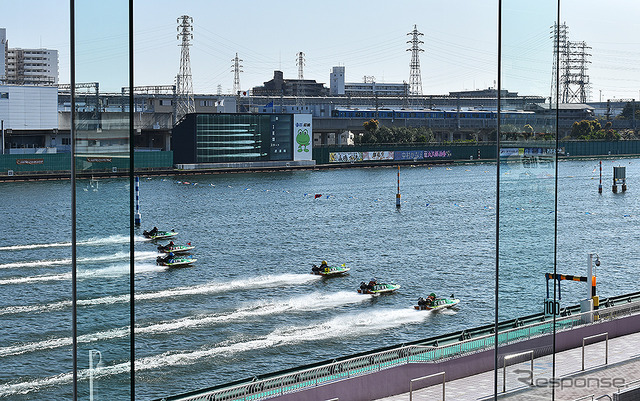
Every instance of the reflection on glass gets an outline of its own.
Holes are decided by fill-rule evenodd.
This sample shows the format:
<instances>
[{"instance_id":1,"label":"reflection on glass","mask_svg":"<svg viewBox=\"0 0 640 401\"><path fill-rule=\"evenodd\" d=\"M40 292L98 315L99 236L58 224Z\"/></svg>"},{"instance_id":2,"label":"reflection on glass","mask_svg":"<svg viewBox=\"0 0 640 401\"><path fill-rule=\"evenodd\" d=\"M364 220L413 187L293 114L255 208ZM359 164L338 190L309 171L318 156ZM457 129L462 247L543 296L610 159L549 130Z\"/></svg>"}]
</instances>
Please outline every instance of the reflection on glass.
<instances>
[{"instance_id":1,"label":"reflection on glass","mask_svg":"<svg viewBox=\"0 0 640 401\"><path fill-rule=\"evenodd\" d=\"M545 273L555 273L556 156L555 114L550 107L548 96L552 73L553 40L549 36L549 27L554 24L557 9L555 1L538 2L534 5L515 1L503 1L502 6L502 68L498 162L499 166L498 303L497 320L512 322L501 329L509 332L497 336L498 344L496 375L498 393L520 387L531 377L553 377L553 336L548 334L553 330L553 319L536 329L546 334L541 341L527 349L507 346L508 341L522 341L537 335L527 330L517 330L522 323L515 319L543 312L546 298ZM509 92L530 93L530 99L518 104L509 101ZM532 373L530 361L533 357L536 363ZM551 398L551 388L544 396ZM554 300L555 291L549 295Z\"/></svg>"},{"instance_id":2,"label":"reflection on glass","mask_svg":"<svg viewBox=\"0 0 640 401\"><path fill-rule=\"evenodd\" d=\"M76 192L77 286L78 393L79 399L105 400L130 398L130 316L129 309L130 261L129 246L130 192L128 178L116 175L129 169L129 96L125 90L129 85L128 34L128 1L120 0L108 3L76 2L75 15L76 64L75 69L76 90L75 139Z\"/></svg>"}]
</instances>

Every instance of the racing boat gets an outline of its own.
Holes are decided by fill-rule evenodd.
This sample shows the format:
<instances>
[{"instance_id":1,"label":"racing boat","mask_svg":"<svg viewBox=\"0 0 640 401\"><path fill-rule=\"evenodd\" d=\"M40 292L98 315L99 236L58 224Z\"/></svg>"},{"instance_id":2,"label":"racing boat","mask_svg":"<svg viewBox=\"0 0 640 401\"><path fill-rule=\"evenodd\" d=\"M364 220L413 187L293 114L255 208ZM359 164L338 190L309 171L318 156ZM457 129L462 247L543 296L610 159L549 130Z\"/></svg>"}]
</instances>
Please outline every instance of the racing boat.
<instances>
[{"instance_id":1,"label":"racing boat","mask_svg":"<svg viewBox=\"0 0 640 401\"><path fill-rule=\"evenodd\" d=\"M186 253L194 249L195 247L196 246L192 246L189 242L187 245L176 245L171 243L163 247L162 245L161 245L157 247L158 251L162 252L167 253L181 254Z\"/></svg>"},{"instance_id":2,"label":"racing boat","mask_svg":"<svg viewBox=\"0 0 640 401\"><path fill-rule=\"evenodd\" d=\"M436 298L435 294L432 293L425 299L421 297L418 300L418 305L413 306L417 310L436 310L450 308L458 304L460 301L459 299L455 299L453 293L450 298Z\"/></svg>"},{"instance_id":3,"label":"racing boat","mask_svg":"<svg viewBox=\"0 0 640 401\"><path fill-rule=\"evenodd\" d=\"M400 288L400 285L393 283L378 283L375 279L371 279L369 283L361 282L357 293L366 294L371 294L375 295L387 293L391 293L395 291Z\"/></svg>"},{"instance_id":4,"label":"racing boat","mask_svg":"<svg viewBox=\"0 0 640 401\"><path fill-rule=\"evenodd\" d=\"M314 264L312 268L312 274L326 276L340 275L348 272L350 269L343 264L340 266L324 266L326 267L321 266L319 267Z\"/></svg>"},{"instance_id":5,"label":"racing boat","mask_svg":"<svg viewBox=\"0 0 640 401\"><path fill-rule=\"evenodd\" d=\"M171 267L185 267L190 265L198 260L190 256L169 256L165 257L159 256L156 261L157 265Z\"/></svg>"},{"instance_id":6,"label":"racing boat","mask_svg":"<svg viewBox=\"0 0 640 401\"><path fill-rule=\"evenodd\" d=\"M143 236L148 239L154 240L165 239L171 238L179 234L173 230L171 231L160 231L156 230L146 231L146 229L143 233Z\"/></svg>"}]
</instances>

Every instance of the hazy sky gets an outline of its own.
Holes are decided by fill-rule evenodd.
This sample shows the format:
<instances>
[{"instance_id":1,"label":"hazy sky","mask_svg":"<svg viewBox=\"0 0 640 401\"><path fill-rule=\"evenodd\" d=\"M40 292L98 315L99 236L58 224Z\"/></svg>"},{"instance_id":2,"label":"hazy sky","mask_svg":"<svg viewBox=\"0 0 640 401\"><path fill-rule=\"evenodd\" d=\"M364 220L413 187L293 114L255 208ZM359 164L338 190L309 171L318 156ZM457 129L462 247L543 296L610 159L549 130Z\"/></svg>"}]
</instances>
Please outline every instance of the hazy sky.
<instances>
[{"instance_id":1,"label":"hazy sky","mask_svg":"<svg viewBox=\"0 0 640 401\"><path fill-rule=\"evenodd\" d=\"M363 76L374 76L377 82L409 82L411 53L407 42L414 23L424 35L420 60L424 94L444 94L450 91L480 89L493 86L497 76L497 1L475 0L319 1L315 2L282 0L270 2L252 0L236 1L206 0L138 0L134 2L135 32L135 85L172 85L180 65L180 51L176 19L183 14L193 17L193 38L190 54L194 88L196 93L216 93L220 84L224 93L230 93L233 83L232 60L236 52L242 60L241 87L247 90L272 78L274 70L283 70L285 78L297 78L296 53L305 52L304 77L328 84L331 67L345 65L347 82L362 82ZM589 70L592 100L611 98L640 98L640 39L637 23L640 18L640 1L563 0L560 19L569 26L569 40L586 42L592 55ZM551 29L556 17L556 1L503 0L503 87L522 94L549 96L553 61ZM77 0L77 82L99 81L102 90L117 91L127 84L127 0L98 1ZM0 27L6 27L10 47L58 49L60 54L60 82L69 82L69 5L61 0L0 0Z\"/></svg>"}]
</instances>

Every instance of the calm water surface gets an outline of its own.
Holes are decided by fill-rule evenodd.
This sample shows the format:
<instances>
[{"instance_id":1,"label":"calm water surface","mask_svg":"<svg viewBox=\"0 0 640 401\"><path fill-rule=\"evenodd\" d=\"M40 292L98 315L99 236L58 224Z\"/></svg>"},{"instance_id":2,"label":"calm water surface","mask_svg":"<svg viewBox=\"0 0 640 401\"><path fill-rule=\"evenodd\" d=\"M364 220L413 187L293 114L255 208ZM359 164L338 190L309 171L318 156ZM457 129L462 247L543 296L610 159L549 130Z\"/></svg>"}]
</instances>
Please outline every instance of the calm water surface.
<instances>
[{"instance_id":1,"label":"calm water surface","mask_svg":"<svg viewBox=\"0 0 640 401\"><path fill-rule=\"evenodd\" d=\"M197 261L190 269L168 269L155 265L156 247L138 233L135 256L136 320L136 398L152 399L288 368L491 323L494 318L496 165L461 165L401 168L402 209L395 210L396 168L380 168L155 178L141 180L142 228L176 229L179 243L193 242ZM60 182L1 183L0 282L0 398L16 400L69 400L73 368L71 354L70 183ZM94 399L123 399L128 395L129 324L128 183L126 179L105 179L91 185L89 180L78 181L78 314L80 398L89 399L89 351L93 352L94 365L102 358L94 379ZM640 175L638 159L605 162L605 192L599 196L597 161L560 162L558 230L558 273L585 275L587 252L597 252L604 263L598 270L598 292L602 297L636 291L639 254L637 245L639 208L635 183ZM545 289L544 272L553 271L553 169L524 170L514 166L502 169L501 211L504 233L501 239L501 320L541 312ZM460 308L440 313L416 312L411 305L431 291L461 298ZM373 278L402 284L397 294L375 297L356 294L358 283ZM325 259L331 264L345 264L352 269L348 276L323 279L310 274L310 265ZM609 184L613 165L626 165L630 191L612 195ZM576 304L586 291L580 283L563 284L561 306Z\"/></svg>"}]
</instances>

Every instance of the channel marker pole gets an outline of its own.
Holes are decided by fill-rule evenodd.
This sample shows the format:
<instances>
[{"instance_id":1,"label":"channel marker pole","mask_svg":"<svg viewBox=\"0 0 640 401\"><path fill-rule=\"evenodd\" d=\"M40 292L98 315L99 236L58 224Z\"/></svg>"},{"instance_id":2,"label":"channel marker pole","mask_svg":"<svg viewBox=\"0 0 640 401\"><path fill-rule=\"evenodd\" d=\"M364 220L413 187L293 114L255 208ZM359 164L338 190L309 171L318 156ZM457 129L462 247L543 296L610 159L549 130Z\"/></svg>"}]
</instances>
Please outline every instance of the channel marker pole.
<instances>
[{"instance_id":1,"label":"channel marker pole","mask_svg":"<svg viewBox=\"0 0 640 401\"><path fill-rule=\"evenodd\" d=\"M396 204L396 208L400 208L401 206L400 184L400 167L398 164L397 181L397 187Z\"/></svg>"},{"instance_id":2,"label":"channel marker pole","mask_svg":"<svg viewBox=\"0 0 640 401\"><path fill-rule=\"evenodd\" d=\"M135 176L135 206L134 225L138 228L141 224L141 218L139 200L139 176Z\"/></svg>"}]
</instances>

